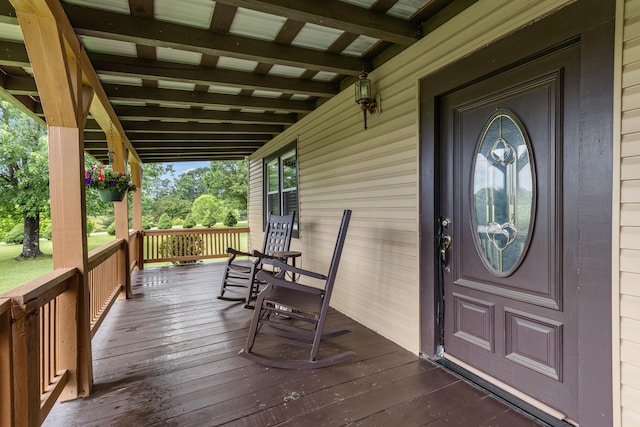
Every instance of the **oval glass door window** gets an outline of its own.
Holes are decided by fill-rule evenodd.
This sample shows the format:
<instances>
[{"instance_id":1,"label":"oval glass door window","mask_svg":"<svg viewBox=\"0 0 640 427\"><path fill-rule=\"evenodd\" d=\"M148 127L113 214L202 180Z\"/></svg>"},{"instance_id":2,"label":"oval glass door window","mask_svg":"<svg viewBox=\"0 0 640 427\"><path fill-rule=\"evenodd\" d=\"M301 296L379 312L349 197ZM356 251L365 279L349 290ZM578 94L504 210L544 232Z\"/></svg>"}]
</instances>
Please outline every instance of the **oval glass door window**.
<instances>
[{"instance_id":1,"label":"oval glass door window","mask_svg":"<svg viewBox=\"0 0 640 427\"><path fill-rule=\"evenodd\" d=\"M481 134L475 154L472 185L473 215L476 231L475 243L485 264L493 274L502 277L512 274L524 258L529 242L534 220L533 216L535 201L535 180L532 153L528 138L522 125L515 115L507 110L499 110L489 119Z\"/></svg>"}]
</instances>

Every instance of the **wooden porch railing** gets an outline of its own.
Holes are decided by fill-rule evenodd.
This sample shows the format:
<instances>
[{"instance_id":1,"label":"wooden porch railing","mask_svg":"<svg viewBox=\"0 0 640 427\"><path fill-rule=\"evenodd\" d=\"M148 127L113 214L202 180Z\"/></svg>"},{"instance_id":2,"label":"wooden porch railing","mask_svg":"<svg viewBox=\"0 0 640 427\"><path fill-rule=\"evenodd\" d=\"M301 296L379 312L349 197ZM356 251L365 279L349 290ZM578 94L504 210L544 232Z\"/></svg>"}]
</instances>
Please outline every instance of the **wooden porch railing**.
<instances>
[{"instance_id":1,"label":"wooden porch railing","mask_svg":"<svg viewBox=\"0 0 640 427\"><path fill-rule=\"evenodd\" d=\"M75 372L80 364L77 351L80 339L77 320L80 312L79 289L82 282L79 272L76 268L59 269L19 287L0 295L0 426L37 426L41 424L59 397L77 395L77 390L65 392L65 386L78 387L71 383L71 372ZM126 255L126 242L122 238L90 252L88 262L88 282L90 326L92 337L120 292L128 281L129 273Z\"/></svg>"},{"instance_id":2,"label":"wooden porch railing","mask_svg":"<svg viewBox=\"0 0 640 427\"><path fill-rule=\"evenodd\" d=\"M80 361L77 350L82 340L77 321L81 312L89 312L89 326L92 337L119 295L130 295L130 270L136 267L142 268L144 262L171 261L185 261L224 257L228 246L246 250L248 228L226 229L166 230L158 231L131 232L129 245L121 238L88 253L87 290L81 293L83 280L77 268L62 268L0 295L0 426L40 426L58 398L67 399L77 396L79 386L74 376L78 366L92 361ZM84 303L79 296L89 293L89 307L80 307Z\"/></svg>"},{"instance_id":3,"label":"wooden porch railing","mask_svg":"<svg viewBox=\"0 0 640 427\"><path fill-rule=\"evenodd\" d=\"M144 263L163 262L179 262L228 257L226 249L230 247L247 250L247 236L250 228L245 228L187 229L151 230L143 230L144 242Z\"/></svg>"},{"instance_id":4,"label":"wooden porch railing","mask_svg":"<svg viewBox=\"0 0 640 427\"><path fill-rule=\"evenodd\" d=\"M128 264L126 254L126 242L123 240L116 240L90 252L88 256L88 277L90 301L90 320L91 336L93 337L99 326L109 310L122 291L125 290L128 282Z\"/></svg>"}]
</instances>

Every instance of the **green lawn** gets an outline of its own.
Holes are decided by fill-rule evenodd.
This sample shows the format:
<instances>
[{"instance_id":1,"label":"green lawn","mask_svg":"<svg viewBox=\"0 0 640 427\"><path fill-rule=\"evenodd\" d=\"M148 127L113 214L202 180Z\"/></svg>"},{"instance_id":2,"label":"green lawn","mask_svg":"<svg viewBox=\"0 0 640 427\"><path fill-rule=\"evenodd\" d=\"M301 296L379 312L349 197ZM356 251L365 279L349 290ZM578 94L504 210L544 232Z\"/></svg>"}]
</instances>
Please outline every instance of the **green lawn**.
<instances>
[{"instance_id":1,"label":"green lawn","mask_svg":"<svg viewBox=\"0 0 640 427\"><path fill-rule=\"evenodd\" d=\"M3 275L0 279L0 294L52 271L52 245L50 241L40 240L40 247L41 251L49 256L34 260L24 261L16 261L15 258L22 252L22 245L0 245L0 271ZM88 237L88 249L92 250L114 240L114 236L104 234Z\"/></svg>"}]
</instances>

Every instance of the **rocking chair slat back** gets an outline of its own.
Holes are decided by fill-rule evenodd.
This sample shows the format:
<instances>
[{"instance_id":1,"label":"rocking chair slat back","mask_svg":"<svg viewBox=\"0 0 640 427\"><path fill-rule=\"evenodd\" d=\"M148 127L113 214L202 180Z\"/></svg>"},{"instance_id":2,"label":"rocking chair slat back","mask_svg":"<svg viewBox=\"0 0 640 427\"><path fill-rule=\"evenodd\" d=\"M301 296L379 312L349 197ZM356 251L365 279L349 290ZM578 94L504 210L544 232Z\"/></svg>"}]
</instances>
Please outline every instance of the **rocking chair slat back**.
<instances>
[{"instance_id":1,"label":"rocking chair slat back","mask_svg":"<svg viewBox=\"0 0 640 427\"><path fill-rule=\"evenodd\" d=\"M220 288L219 299L230 301L245 301L245 308L253 308L251 301L256 298L262 283L256 278L256 274L263 266L264 262L269 262L273 253L279 251L289 251L295 216L295 212L291 214L282 216L269 214L267 222L261 251L244 252L228 247L227 252L229 256ZM249 260L237 259L238 256L247 257Z\"/></svg>"}]
</instances>

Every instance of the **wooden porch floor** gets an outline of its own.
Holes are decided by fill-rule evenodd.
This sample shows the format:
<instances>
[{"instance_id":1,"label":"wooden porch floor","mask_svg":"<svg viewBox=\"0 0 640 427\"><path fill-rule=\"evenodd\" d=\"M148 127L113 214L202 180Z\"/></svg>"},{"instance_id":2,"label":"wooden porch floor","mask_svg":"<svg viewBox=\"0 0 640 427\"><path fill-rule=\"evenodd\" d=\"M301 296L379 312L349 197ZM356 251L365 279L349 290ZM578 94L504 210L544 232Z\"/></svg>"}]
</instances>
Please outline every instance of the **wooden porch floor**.
<instances>
[{"instance_id":1,"label":"wooden porch floor","mask_svg":"<svg viewBox=\"0 0 640 427\"><path fill-rule=\"evenodd\" d=\"M192 266L149 268L133 274L133 299L117 301L93 340L95 386L91 397L56 404L44 423L45 426L215 426L219 425L244 426L302 425L307 426L415 426L504 426L513 427L542 425L519 413L432 363L421 359L337 312L333 312L327 328L347 324L353 333L331 340L331 344L356 351L358 358L346 364L315 370L283 370L263 367L236 355L244 342L252 312L237 304L216 300L222 265L218 262Z\"/></svg>"}]
</instances>

